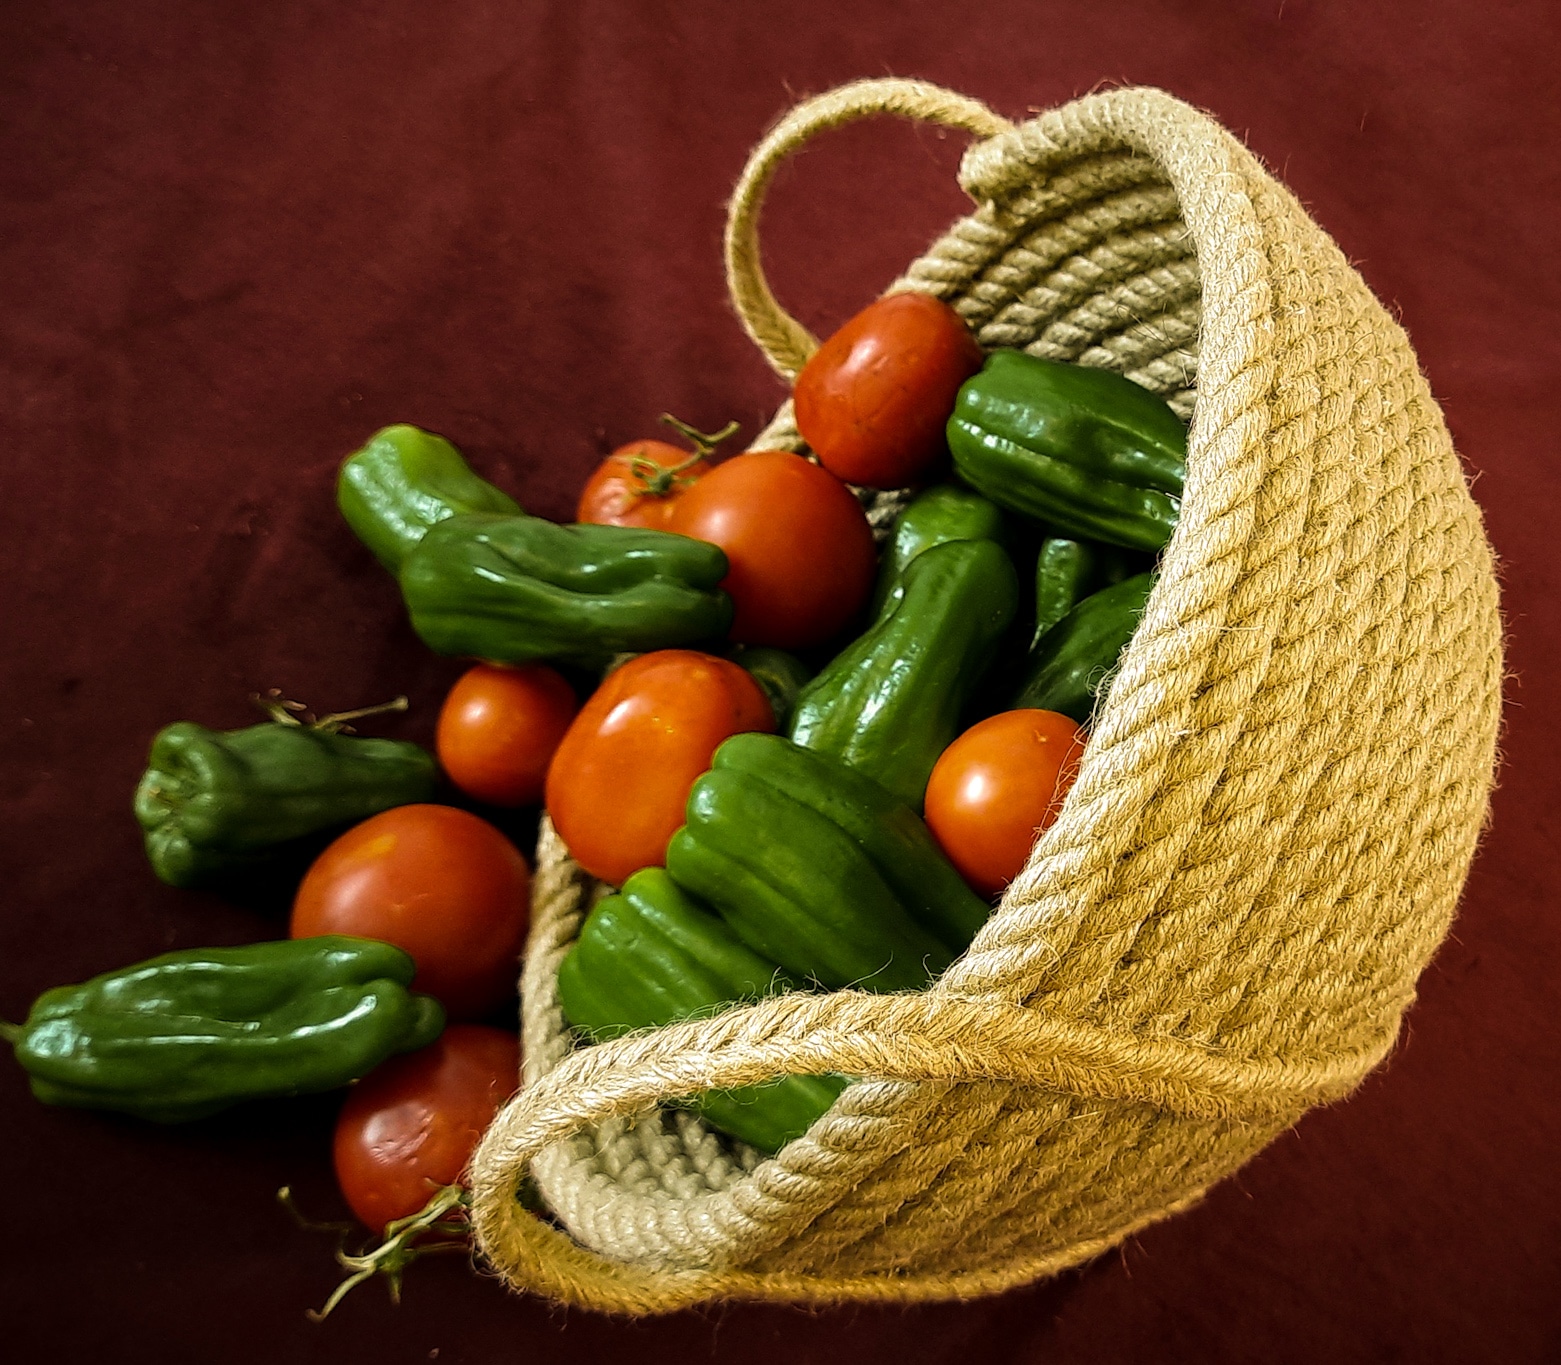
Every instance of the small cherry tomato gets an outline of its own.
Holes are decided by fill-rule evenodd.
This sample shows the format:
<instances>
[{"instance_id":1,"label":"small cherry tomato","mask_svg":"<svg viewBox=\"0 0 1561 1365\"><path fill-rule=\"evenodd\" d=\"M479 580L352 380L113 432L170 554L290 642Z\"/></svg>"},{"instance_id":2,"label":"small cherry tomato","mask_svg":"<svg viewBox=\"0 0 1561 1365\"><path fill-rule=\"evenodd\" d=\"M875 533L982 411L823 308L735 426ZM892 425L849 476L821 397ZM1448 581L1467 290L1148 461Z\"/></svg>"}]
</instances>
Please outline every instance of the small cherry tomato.
<instances>
[{"instance_id":1,"label":"small cherry tomato","mask_svg":"<svg viewBox=\"0 0 1561 1365\"><path fill-rule=\"evenodd\" d=\"M994 715L965 731L941 755L931 774L925 797L925 822L951 861L974 890L989 897L999 893L1022 869L1039 834L1053 823L1075 778L1086 735L1072 719L1055 712L1023 708Z\"/></svg>"},{"instance_id":2,"label":"small cherry tomato","mask_svg":"<svg viewBox=\"0 0 1561 1365\"><path fill-rule=\"evenodd\" d=\"M572 687L557 671L541 663L512 667L480 663L462 676L450 690L439 715L435 744L440 764L457 788L475 798L503 808L540 803L548 764L579 706Z\"/></svg>"},{"instance_id":3,"label":"small cherry tomato","mask_svg":"<svg viewBox=\"0 0 1561 1365\"><path fill-rule=\"evenodd\" d=\"M713 435L700 432L666 413L661 420L681 433L694 445L693 453L661 440L647 439L626 444L609 454L590 477L579 499L576 516L577 522L667 529L678 499L712 468L707 460L720 443L739 429L735 420Z\"/></svg>"},{"instance_id":4,"label":"small cherry tomato","mask_svg":"<svg viewBox=\"0 0 1561 1365\"><path fill-rule=\"evenodd\" d=\"M690 789L722 741L739 732L774 730L773 714L762 689L746 671L730 661L688 650L662 650L638 656L611 673L582 708L557 751L547 777L546 806L555 827L577 861L591 874L616 886L641 867L663 865L668 839L681 826Z\"/></svg>"},{"instance_id":5,"label":"small cherry tomato","mask_svg":"<svg viewBox=\"0 0 1561 1365\"><path fill-rule=\"evenodd\" d=\"M523 856L497 828L471 813L443 805L413 804L385 811L348 830L324 850L307 872L294 899L290 930L293 939L335 933L384 940L409 952L417 966L413 988L436 996L454 1018L475 1018L503 1003L513 990L529 914L529 868Z\"/></svg>"},{"instance_id":6,"label":"small cherry tomato","mask_svg":"<svg viewBox=\"0 0 1561 1365\"><path fill-rule=\"evenodd\" d=\"M899 488L916 482L946 449L944 431L961 384L980 369L984 356L962 319L952 308L927 293L905 292L883 297L852 318L822 344L798 375L793 396L797 428L824 466L844 481L875 488Z\"/></svg>"},{"instance_id":7,"label":"small cherry tomato","mask_svg":"<svg viewBox=\"0 0 1561 1365\"><path fill-rule=\"evenodd\" d=\"M342 1193L358 1220L380 1235L388 1222L419 1212L439 1187L458 1183L482 1134L501 1106L519 1087L520 1046L517 1034L487 1026L455 1024L427 1048L389 1060L352 1087L339 1114L333 1141L333 1164Z\"/></svg>"},{"instance_id":8,"label":"small cherry tomato","mask_svg":"<svg viewBox=\"0 0 1561 1365\"><path fill-rule=\"evenodd\" d=\"M719 545L728 555L731 570L721 586L732 596L736 610L730 638L742 643L794 649L820 644L838 633L857 614L869 595L876 574L876 553L870 525L856 497L830 472L791 452L766 451L741 454L718 466L681 498L668 529Z\"/></svg>"}]
</instances>

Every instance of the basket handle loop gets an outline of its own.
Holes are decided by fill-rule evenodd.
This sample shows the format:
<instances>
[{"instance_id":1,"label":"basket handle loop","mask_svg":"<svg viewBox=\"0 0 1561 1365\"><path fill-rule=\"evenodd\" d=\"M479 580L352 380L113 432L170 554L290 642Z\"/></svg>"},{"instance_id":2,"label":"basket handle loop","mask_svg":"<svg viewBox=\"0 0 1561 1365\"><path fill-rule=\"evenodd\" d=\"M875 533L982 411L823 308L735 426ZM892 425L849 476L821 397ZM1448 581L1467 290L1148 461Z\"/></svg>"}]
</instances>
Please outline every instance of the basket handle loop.
<instances>
[{"instance_id":1,"label":"basket handle loop","mask_svg":"<svg viewBox=\"0 0 1561 1365\"><path fill-rule=\"evenodd\" d=\"M770 182L782 161L821 131L876 114L888 113L965 130L985 140L1008 130L1013 126L980 102L929 83L895 78L856 81L812 98L794 107L753 150L736 186L729 206L724 248L728 286L733 304L746 330L781 377L791 382L819 344L816 338L782 308L771 291L762 269L758 236L758 220Z\"/></svg>"}]
</instances>

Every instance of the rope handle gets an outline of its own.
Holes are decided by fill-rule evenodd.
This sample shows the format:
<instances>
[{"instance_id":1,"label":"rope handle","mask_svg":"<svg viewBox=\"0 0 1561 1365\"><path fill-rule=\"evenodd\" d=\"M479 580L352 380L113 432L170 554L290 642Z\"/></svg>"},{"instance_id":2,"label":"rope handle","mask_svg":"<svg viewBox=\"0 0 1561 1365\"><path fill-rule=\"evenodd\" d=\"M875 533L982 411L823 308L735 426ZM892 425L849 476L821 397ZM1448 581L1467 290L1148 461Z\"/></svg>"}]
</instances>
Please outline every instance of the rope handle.
<instances>
[{"instance_id":1,"label":"rope handle","mask_svg":"<svg viewBox=\"0 0 1561 1365\"><path fill-rule=\"evenodd\" d=\"M613 1119L709 1089L759 1084L784 1074L840 1072L902 1082L1001 1080L1084 1097L1146 1104L1201 1120L1289 1125L1309 1106L1345 1097L1392 1050L1397 1038L1397 1019L1352 1053L1293 1061L1245 1058L1170 1038L1135 1038L1087 1024L1053 1019L1043 1011L940 992L935 985L929 992L893 995L795 993L576 1050L510 1100L486 1131L469 1166L473 1224L482 1250L513 1279L577 1302L604 1302L629 1311L659 1311L739 1286L694 1271L669 1272L604 1261L535 1219L518 1202L520 1182L544 1149Z\"/></svg>"},{"instance_id":2,"label":"rope handle","mask_svg":"<svg viewBox=\"0 0 1561 1365\"><path fill-rule=\"evenodd\" d=\"M747 332L781 376L790 383L819 345L818 340L782 307L772 293L762 268L757 224L770 183L780 164L819 132L877 114L890 114L964 130L983 140L999 135L1014 126L978 101L926 82L891 78L855 81L796 105L754 149L738 181L729 206L724 245L727 281L732 302Z\"/></svg>"}]
</instances>

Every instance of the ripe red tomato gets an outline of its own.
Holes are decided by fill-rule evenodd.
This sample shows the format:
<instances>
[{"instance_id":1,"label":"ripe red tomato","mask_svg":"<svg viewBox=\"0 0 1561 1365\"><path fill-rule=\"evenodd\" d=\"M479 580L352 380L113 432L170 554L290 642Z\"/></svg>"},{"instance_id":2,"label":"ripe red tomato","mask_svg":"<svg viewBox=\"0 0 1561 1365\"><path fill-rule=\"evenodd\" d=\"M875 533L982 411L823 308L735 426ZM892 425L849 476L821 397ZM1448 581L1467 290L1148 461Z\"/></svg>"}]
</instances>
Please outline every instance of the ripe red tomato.
<instances>
[{"instance_id":1,"label":"ripe red tomato","mask_svg":"<svg viewBox=\"0 0 1561 1365\"><path fill-rule=\"evenodd\" d=\"M731 570L722 585L733 599L736 611L730 638L743 643L794 649L822 643L839 632L861 608L871 590L876 570L876 554L870 524L853 494L828 471L790 452L766 451L741 454L718 466L680 499L668 529L719 545L728 555Z\"/></svg>"},{"instance_id":2,"label":"ripe red tomato","mask_svg":"<svg viewBox=\"0 0 1561 1365\"><path fill-rule=\"evenodd\" d=\"M773 713L761 688L744 669L726 660L693 651L665 650L638 656L611 673L582 708L556 753L547 777L546 805L555 827L578 862L593 875L616 886L641 867L663 865L668 840L682 824L689 791L721 742L737 732L774 730Z\"/></svg>"},{"instance_id":3,"label":"ripe red tomato","mask_svg":"<svg viewBox=\"0 0 1561 1365\"><path fill-rule=\"evenodd\" d=\"M557 671L541 663L512 667L480 663L462 676L447 695L437 723L436 747L440 763L455 786L470 796L497 806L514 807L540 803L548 764L579 706L571 686Z\"/></svg>"},{"instance_id":4,"label":"ripe red tomato","mask_svg":"<svg viewBox=\"0 0 1561 1365\"><path fill-rule=\"evenodd\" d=\"M353 827L327 847L306 873L294 901L290 931L292 938L340 934L379 939L403 948L418 965L413 987L439 998L453 1018L475 1018L503 1003L513 990L529 914L529 867L517 848L491 824L465 811L442 805L414 804L387 810Z\"/></svg>"},{"instance_id":5,"label":"ripe red tomato","mask_svg":"<svg viewBox=\"0 0 1561 1365\"><path fill-rule=\"evenodd\" d=\"M997 894L1022 870L1037 837L1054 821L1075 778L1085 734L1072 719L1055 712L1023 708L994 715L967 730L946 749L933 769L925 795L925 821L948 857L975 891L988 896Z\"/></svg>"},{"instance_id":6,"label":"ripe red tomato","mask_svg":"<svg viewBox=\"0 0 1561 1365\"><path fill-rule=\"evenodd\" d=\"M456 1024L425 1049L388 1060L352 1088L340 1112L334 1133L333 1158L339 1186L354 1214L370 1229L382 1235L386 1224L420 1211L438 1187L458 1182L482 1134L501 1106L519 1087L520 1046L517 1034L485 1026Z\"/></svg>"},{"instance_id":7,"label":"ripe red tomato","mask_svg":"<svg viewBox=\"0 0 1561 1365\"><path fill-rule=\"evenodd\" d=\"M881 298L848 321L824 343L803 368L794 386L796 427L825 467L845 481L874 488L899 488L916 482L945 450L944 430L961 384L981 368L983 353L957 313L942 301L920 292L904 292Z\"/></svg>"},{"instance_id":8,"label":"ripe red tomato","mask_svg":"<svg viewBox=\"0 0 1561 1365\"><path fill-rule=\"evenodd\" d=\"M626 444L608 455L590 477L579 499L576 516L578 522L666 529L680 497L711 468L703 456L662 441L649 439Z\"/></svg>"}]
</instances>

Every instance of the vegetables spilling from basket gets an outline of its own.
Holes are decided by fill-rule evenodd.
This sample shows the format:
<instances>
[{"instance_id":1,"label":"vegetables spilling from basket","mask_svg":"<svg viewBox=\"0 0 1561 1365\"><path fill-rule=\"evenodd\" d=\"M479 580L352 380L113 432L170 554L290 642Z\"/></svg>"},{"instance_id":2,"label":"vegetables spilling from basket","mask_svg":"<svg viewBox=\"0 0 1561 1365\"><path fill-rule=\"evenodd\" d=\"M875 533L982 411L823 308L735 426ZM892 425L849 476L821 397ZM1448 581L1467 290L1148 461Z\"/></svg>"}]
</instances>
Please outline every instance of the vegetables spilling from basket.
<instances>
[{"instance_id":1,"label":"vegetables spilling from basket","mask_svg":"<svg viewBox=\"0 0 1561 1365\"><path fill-rule=\"evenodd\" d=\"M437 723L437 760L418 745L344 733L357 712L315 720L273 697L270 722L223 734L184 721L159 733L134 803L154 872L173 886L220 885L308 866L294 899L290 941L174 954L42 995L22 1026L4 1026L39 1099L175 1122L243 1101L356 1084L337 1126L336 1169L352 1209L387 1241L371 1256L341 1258L357 1277L400 1270L429 1238L461 1230L460 1170L518 1071L515 1033L472 1024L505 1004L526 928L529 867L509 839L480 815L437 800L440 769L465 800L498 809L544 805L576 860L614 890L591 909L558 976L560 1006L584 1040L601 1040L789 990L921 990L964 951L1059 809L1076 770L1087 724L1142 613L1182 495L1186 429L1165 403L1123 377L1005 350L984 357L955 311L926 295L905 292L876 302L824 343L796 381L795 418L814 456L757 450L717 460L720 440L674 422L693 449L640 440L611 454L587 483L574 526L535 518L473 472L449 441L407 425L383 429L341 466L337 500L348 525L398 581L415 632L437 653L479 660L452 689ZM703 1095L692 1104L713 1126L771 1151L808 1130L847 1082L827 1075ZM857 489L913 489L879 550L861 499Z\"/></svg>"}]
</instances>

